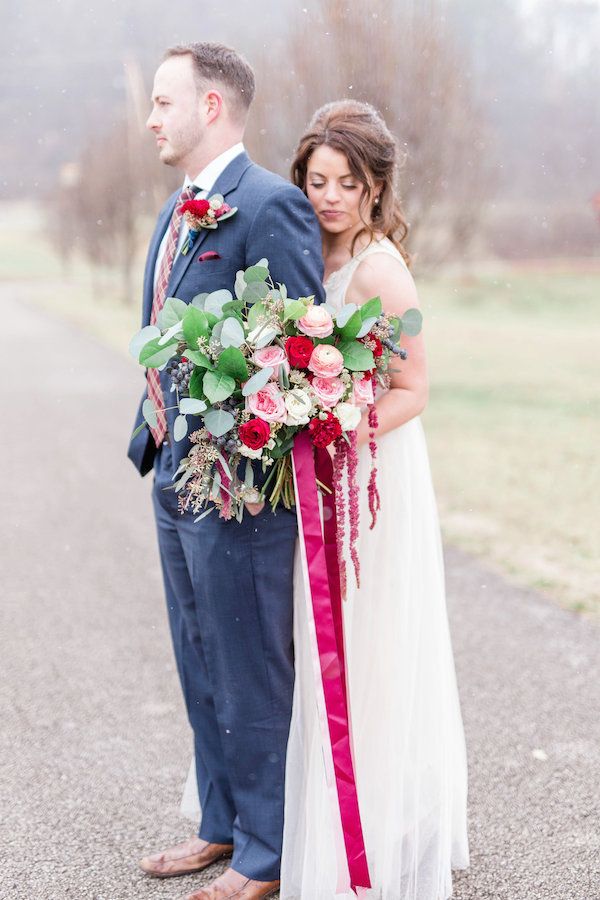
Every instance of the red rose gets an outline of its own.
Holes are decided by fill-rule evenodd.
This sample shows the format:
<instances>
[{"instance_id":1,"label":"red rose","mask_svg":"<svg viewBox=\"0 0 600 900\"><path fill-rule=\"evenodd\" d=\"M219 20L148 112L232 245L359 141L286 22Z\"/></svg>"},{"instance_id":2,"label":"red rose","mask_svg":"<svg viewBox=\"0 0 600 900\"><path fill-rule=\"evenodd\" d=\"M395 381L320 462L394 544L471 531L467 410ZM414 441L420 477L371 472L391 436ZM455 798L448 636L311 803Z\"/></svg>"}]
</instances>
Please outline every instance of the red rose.
<instances>
[{"instance_id":1,"label":"red rose","mask_svg":"<svg viewBox=\"0 0 600 900\"><path fill-rule=\"evenodd\" d=\"M306 368L310 360L314 347L312 340L304 336L299 336L295 337L289 337L286 342L285 347L286 353L291 366L297 368Z\"/></svg>"},{"instance_id":2,"label":"red rose","mask_svg":"<svg viewBox=\"0 0 600 900\"><path fill-rule=\"evenodd\" d=\"M330 411L327 414L327 419L313 418L309 423L308 427L314 446L321 448L325 448L335 440L342 434L342 430L341 425L337 417Z\"/></svg>"},{"instance_id":3,"label":"red rose","mask_svg":"<svg viewBox=\"0 0 600 900\"><path fill-rule=\"evenodd\" d=\"M204 199L197 200L188 200L179 208L182 213L188 212L191 213L194 217L201 218L206 215L210 207L210 203Z\"/></svg>"},{"instance_id":4,"label":"red rose","mask_svg":"<svg viewBox=\"0 0 600 900\"><path fill-rule=\"evenodd\" d=\"M241 441L248 447L254 450L261 449L267 442L270 438L270 427L268 422L258 418L254 418L240 425L238 431Z\"/></svg>"}]
</instances>

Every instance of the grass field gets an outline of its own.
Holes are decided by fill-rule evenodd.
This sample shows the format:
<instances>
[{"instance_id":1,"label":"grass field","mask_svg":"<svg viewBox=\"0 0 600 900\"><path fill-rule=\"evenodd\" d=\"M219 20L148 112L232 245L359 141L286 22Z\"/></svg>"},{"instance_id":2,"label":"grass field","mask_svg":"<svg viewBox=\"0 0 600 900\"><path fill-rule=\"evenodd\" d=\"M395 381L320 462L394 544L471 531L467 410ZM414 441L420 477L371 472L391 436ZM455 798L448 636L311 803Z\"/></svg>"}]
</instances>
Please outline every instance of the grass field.
<instances>
[{"instance_id":1,"label":"grass field","mask_svg":"<svg viewBox=\"0 0 600 900\"><path fill-rule=\"evenodd\" d=\"M511 578L544 591L568 607L600 615L600 549L599 545L600 473L595 455L600 444L600 369L597 356L600 339L600 267L563 264L541 267L486 267L468 276L417 277L424 312L432 389L429 406L424 418L445 539L487 559ZM31 210L23 206L0 211L0 280L27 285L27 298L75 321L125 354L130 335L138 328L139 296L127 307L117 301L118 283L113 273L104 273L102 293L94 298L89 270L80 262L65 276L46 242L36 233L37 223Z\"/></svg>"}]
</instances>

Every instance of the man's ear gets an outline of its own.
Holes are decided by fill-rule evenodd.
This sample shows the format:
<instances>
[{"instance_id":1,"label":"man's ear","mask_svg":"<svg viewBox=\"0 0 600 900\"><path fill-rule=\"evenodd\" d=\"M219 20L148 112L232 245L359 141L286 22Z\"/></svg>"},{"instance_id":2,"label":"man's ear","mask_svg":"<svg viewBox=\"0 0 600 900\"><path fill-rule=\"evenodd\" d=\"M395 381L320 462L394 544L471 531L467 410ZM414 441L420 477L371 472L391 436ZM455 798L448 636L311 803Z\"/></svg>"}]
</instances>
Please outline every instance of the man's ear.
<instances>
[{"instance_id":1,"label":"man's ear","mask_svg":"<svg viewBox=\"0 0 600 900\"><path fill-rule=\"evenodd\" d=\"M205 120L207 125L211 124L220 116L223 106L223 97L219 91L212 89L203 96L203 106L205 114Z\"/></svg>"}]
</instances>

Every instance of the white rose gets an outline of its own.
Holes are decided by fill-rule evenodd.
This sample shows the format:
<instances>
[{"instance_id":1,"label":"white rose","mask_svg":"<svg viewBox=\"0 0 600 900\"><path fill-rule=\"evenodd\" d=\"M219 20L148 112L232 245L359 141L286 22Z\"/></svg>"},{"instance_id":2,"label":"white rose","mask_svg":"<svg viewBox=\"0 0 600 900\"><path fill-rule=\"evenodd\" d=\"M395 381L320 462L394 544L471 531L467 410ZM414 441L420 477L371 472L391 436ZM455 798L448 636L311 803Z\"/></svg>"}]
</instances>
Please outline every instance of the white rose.
<instances>
[{"instance_id":1,"label":"white rose","mask_svg":"<svg viewBox=\"0 0 600 900\"><path fill-rule=\"evenodd\" d=\"M292 426L306 424L309 420L309 415L313 405L312 399L306 391L300 388L296 388L286 392L284 399L285 404L288 415L285 424Z\"/></svg>"},{"instance_id":2,"label":"white rose","mask_svg":"<svg viewBox=\"0 0 600 900\"><path fill-rule=\"evenodd\" d=\"M253 449L243 444L239 448L239 453L242 455L252 459L259 459L262 454L263 448Z\"/></svg>"},{"instance_id":3,"label":"white rose","mask_svg":"<svg viewBox=\"0 0 600 900\"><path fill-rule=\"evenodd\" d=\"M351 431L356 429L361 419L361 410L353 404L344 402L338 404L333 411L337 417L344 432L345 431Z\"/></svg>"}]
</instances>

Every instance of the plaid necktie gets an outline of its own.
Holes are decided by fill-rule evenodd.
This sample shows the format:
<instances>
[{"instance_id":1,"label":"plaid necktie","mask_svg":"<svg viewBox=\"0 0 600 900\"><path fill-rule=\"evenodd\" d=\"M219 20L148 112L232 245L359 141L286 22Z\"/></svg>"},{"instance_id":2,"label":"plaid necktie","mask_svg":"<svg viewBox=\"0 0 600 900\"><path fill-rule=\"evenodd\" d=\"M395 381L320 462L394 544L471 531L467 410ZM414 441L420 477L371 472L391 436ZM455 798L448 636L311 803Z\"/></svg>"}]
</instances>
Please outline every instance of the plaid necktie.
<instances>
[{"instance_id":1,"label":"plaid necktie","mask_svg":"<svg viewBox=\"0 0 600 900\"><path fill-rule=\"evenodd\" d=\"M198 189L191 185L182 191L177 201L170 221L167 239L154 290L153 302L151 311L150 324L156 324L157 318L165 303L170 274L177 251L179 234L182 219L181 206L188 200L194 199L195 193ZM150 429L157 447L161 446L167 432L165 407L159 372L157 368L149 368L147 372L147 384L148 396L152 401L157 412L157 427Z\"/></svg>"}]
</instances>

